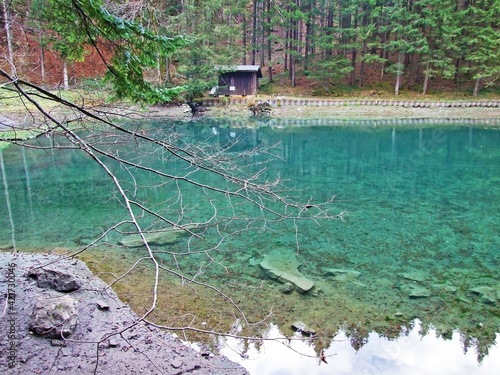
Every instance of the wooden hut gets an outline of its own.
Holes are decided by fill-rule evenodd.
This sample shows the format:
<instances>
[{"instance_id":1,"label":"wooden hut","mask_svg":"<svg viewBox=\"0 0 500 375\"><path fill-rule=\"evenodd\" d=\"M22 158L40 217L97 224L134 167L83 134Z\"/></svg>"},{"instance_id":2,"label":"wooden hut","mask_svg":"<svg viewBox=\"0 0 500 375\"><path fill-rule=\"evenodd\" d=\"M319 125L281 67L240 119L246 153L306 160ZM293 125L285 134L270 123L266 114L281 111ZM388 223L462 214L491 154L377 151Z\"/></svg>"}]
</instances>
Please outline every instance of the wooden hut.
<instances>
[{"instance_id":1,"label":"wooden hut","mask_svg":"<svg viewBox=\"0 0 500 375\"><path fill-rule=\"evenodd\" d=\"M219 72L219 84L217 90L217 94L226 96L233 95L239 95L243 96L250 95L256 95L258 90L258 79L262 77L261 69L259 65L237 65L233 66L218 66L217 69Z\"/></svg>"}]
</instances>

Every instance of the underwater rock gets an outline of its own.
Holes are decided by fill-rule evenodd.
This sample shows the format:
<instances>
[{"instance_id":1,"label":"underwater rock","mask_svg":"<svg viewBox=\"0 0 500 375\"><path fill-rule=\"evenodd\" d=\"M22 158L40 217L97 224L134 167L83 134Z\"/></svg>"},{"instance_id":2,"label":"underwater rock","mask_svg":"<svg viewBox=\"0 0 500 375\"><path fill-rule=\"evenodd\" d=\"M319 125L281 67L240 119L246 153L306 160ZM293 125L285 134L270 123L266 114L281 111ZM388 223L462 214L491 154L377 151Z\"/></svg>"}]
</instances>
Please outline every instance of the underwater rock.
<instances>
[{"instance_id":1,"label":"underwater rock","mask_svg":"<svg viewBox=\"0 0 500 375\"><path fill-rule=\"evenodd\" d=\"M493 304L496 302L497 298L496 291L493 289L489 287L485 286L478 286L480 287L471 288L470 291L480 296L480 302L487 304Z\"/></svg>"},{"instance_id":2,"label":"underwater rock","mask_svg":"<svg viewBox=\"0 0 500 375\"><path fill-rule=\"evenodd\" d=\"M343 276L345 280L351 281L359 277L361 273L357 271L345 269L339 269L329 268L324 270L323 276L330 276L341 277ZM341 281L343 280L338 280Z\"/></svg>"},{"instance_id":3,"label":"underwater rock","mask_svg":"<svg viewBox=\"0 0 500 375\"><path fill-rule=\"evenodd\" d=\"M406 279L414 281L421 282L426 280L428 275L425 272L421 271L413 271L415 272L402 273L401 276Z\"/></svg>"},{"instance_id":4,"label":"underwater rock","mask_svg":"<svg viewBox=\"0 0 500 375\"><path fill-rule=\"evenodd\" d=\"M421 286L415 284L411 284L409 285L405 285L400 289L403 291L408 294L409 298L413 299L418 298L426 298L431 296L431 292L427 289Z\"/></svg>"},{"instance_id":5,"label":"underwater rock","mask_svg":"<svg viewBox=\"0 0 500 375\"><path fill-rule=\"evenodd\" d=\"M436 289L440 289L446 292L455 293L457 292L457 288L451 285L447 284L433 284L432 287Z\"/></svg>"},{"instance_id":6,"label":"underwater rock","mask_svg":"<svg viewBox=\"0 0 500 375\"><path fill-rule=\"evenodd\" d=\"M259 262L257 258L253 257L251 257L248 261L248 263L250 267L254 267L254 266L258 265Z\"/></svg>"},{"instance_id":7,"label":"underwater rock","mask_svg":"<svg viewBox=\"0 0 500 375\"><path fill-rule=\"evenodd\" d=\"M361 273L357 271L345 269L341 269L327 268L329 269L324 269L323 277L324 276L334 276L334 280L341 282L350 282L354 284L359 286L366 287L366 285L357 281L356 279L360 276Z\"/></svg>"},{"instance_id":8,"label":"underwater rock","mask_svg":"<svg viewBox=\"0 0 500 375\"><path fill-rule=\"evenodd\" d=\"M301 321L295 321L291 326L293 329L304 334L309 335L315 335L316 333L317 332L313 329L309 327L304 323Z\"/></svg>"},{"instance_id":9,"label":"underwater rock","mask_svg":"<svg viewBox=\"0 0 500 375\"><path fill-rule=\"evenodd\" d=\"M290 293L294 290L294 286L290 283L287 282L279 286L278 289L281 293L285 294L289 294Z\"/></svg>"},{"instance_id":10,"label":"underwater rock","mask_svg":"<svg viewBox=\"0 0 500 375\"><path fill-rule=\"evenodd\" d=\"M297 270L300 264L293 253L288 254L284 254L277 252L275 252L268 255L260 262L260 266L268 276L281 282L282 283L291 283L299 293L305 293L314 287L314 281L308 279Z\"/></svg>"},{"instance_id":11,"label":"underwater rock","mask_svg":"<svg viewBox=\"0 0 500 375\"><path fill-rule=\"evenodd\" d=\"M159 232L149 233L142 233L149 244L150 245L156 245L160 246L177 243L181 238L189 235L189 232L183 229L173 229ZM139 247L143 246L143 243L140 234L133 234L124 237L118 244L123 246L130 247ZM186 225L182 227L188 230L192 230L196 228L196 225Z\"/></svg>"}]
</instances>

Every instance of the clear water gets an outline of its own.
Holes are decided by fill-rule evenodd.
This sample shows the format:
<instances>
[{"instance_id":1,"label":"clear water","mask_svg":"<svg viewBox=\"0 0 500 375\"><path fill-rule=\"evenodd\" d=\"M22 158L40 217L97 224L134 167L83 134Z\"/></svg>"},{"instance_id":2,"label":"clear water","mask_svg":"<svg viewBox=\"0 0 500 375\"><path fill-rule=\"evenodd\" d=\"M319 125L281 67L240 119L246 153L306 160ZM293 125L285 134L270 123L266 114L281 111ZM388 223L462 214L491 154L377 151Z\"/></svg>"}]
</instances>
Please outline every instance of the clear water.
<instances>
[{"instance_id":1,"label":"clear water","mask_svg":"<svg viewBox=\"0 0 500 375\"><path fill-rule=\"evenodd\" d=\"M205 240L182 241L165 249L171 253L158 255L165 266L213 284L238 302L250 321L261 321L272 308L273 314L265 323L275 323L284 335L294 335L290 324L299 319L319 332L314 342L314 353L330 348L331 340L340 329L352 349L362 350L374 332L389 338L397 337L418 318L421 323L420 334L440 335L445 341L459 334L462 349L473 350L481 361L492 349L500 329L500 146L500 131L495 127L416 123L403 126L376 126L366 122L344 126L324 127L298 123L292 127L231 128L228 123L177 125L186 140L210 140L215 143L237 142L231 151L251 150L253 146L279 143L275 151L281 158L267 164L270 169L263 177L279 174L303 198L324 201L336 194L332 214L347 210L343 221L298 222L298 235L292 222L278 222L256 231L246 231L219 244L220 235L209 228L204 232ZM4 194L0 194L0 245L6 250L14 243L17 250L49 251L55 248L77 249L87 244L117 222L126 218L115 188L101 169L79 151L22 149L10 147L2 151ZM232 306L208 294L188 292L177 280L164 276L156 319L167 325L191 324L197 327L227 330L235 318ZM229 212L224 198L181 182L177 185L137 172L136 181L141 187L134 194L178 222L211 220L212 207L208 202L212 198L223 216ZM301 264L300 273L315 282L314 292L282 294L279 283L267 277L257 265L270 252L281 254L285 260L295 256ZM117 267L127 268L142 252L115 247L122 234L113 231L105 238L108 244L95 249L89 264L96 267L96 272L108 272ZM143 165L179 171L189 167L182 163L172 163L164 153L140 144L122 144L114 149L124 155L142 155L137 160ZM151 287L144 275L152 271L146 266L130 276L130 282L117 286L121 296L137 309L147 305L150 299L143 296ZM358 271L359 277L348 279L325 274L328 268ZM112 168L132 192L129 175L122 166L110 163ZM222 184L222 180L197 172L192 175L198 183ZM264 155L250 152L243 164L259 163L267 160ZM257 217L259 213L246 206L233 208L244 217ZM171 254L217 247L215 251L186 257ZM166 124L144 124L145 131L163 134ZM145 215L139 222L151 228L159 226L151 216ZM225 230L243 229L245 223L233 222ZM410 298L410 294L423 288L427 297ZM195 320L176 317L194 310ZM176 189L184 191L181 211ZM486 287L487 297L471 289Z\"/></svg>"}]
</instances>

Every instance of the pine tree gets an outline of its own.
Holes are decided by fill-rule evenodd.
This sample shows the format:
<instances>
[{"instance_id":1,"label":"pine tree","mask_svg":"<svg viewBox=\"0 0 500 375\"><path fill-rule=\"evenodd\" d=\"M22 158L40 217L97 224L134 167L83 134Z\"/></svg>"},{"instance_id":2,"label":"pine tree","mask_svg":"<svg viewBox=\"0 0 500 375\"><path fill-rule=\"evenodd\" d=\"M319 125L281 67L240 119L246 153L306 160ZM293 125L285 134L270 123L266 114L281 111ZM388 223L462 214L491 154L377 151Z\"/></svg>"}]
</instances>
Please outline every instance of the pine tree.
<instances>
[{"instance_id":1,"label":"pine tree","mask_svg":"<svg viewBox=\"0 0 500 375\"><path fill-rule=\"evenodd\" d=\"M471 65L463 69L472 73L475 81L473 95L477 96L480 88L482 84L490 85L496 81L500 76L500 0L479 0L472 3L467 10L467 22L465 27L468 35L466 42L468 49L465 59Z\"/></svg>"},{"instance_id":2,"label":"pine tree","mask_svg":"<svg viewBox=\"0 0 500 375\"><path fill-rule=\"evenodd\" d=\"M422 23L422 19L420 15L414 11L414 7L418 0L414 4L413 0L394 0L392 6L387 9L388 23L383 29L388 32L390 36L390 40L386 42L384 48L389 52L397 55L397 61L387 68L387 71L396 75L395 94L398 95L402 84L402 77L405 69L404 58L409 54L427 53L428 49L427 42L420 31L420 27Z\"/></svg>"}]
</instances>

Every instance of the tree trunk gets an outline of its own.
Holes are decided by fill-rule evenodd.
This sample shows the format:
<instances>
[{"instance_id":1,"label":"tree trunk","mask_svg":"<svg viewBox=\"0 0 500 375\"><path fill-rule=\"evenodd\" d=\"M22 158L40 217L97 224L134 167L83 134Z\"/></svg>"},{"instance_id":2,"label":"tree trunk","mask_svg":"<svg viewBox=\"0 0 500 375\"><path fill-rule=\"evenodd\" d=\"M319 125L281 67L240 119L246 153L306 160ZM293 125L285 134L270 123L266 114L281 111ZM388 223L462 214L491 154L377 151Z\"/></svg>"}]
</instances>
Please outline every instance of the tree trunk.
<instances>
[{"instance_id":1,"label":"tree trunk","mask_svg":"<svg viewBox=\"0 0 500 375\"><path fill-rule=\"evenodd\" d=\"M474 97L478 96L478 94L482 79L482 77L478 77L476 80L474 88L473 95Z\"/></svg>"},{"instance_id":2,"label":"tree trunk","mask_svg":"<svg viewBox=\"0 0 500 375\"><path fill-rule=\"evenodd\" d=\"M160 55L158 52L157 59L157 65L156 69L157 71L157 76L158 84L162 84L161 64L161 60Z\"/></svg>"},{"instance_id":3,"label":"tree trunk","mask_svg":"<svg viewBox=\"0 0 500 375\"><path fill-rule=\"evenodd\" d=\"M354 86L355 82L356 72L356 62L357 52L356 48L352 48L351 53L351 65L352 69L349 82L350 86ZM358 20L357 22L358 16L358 9L356 8L353 18L354 19L353 26L354 30L358 31ZM353 37L355 38L350 40L351 43L356 41L356 37Z\"/></svg>"},{"instance_id":4,"label":"tree trunk","mask_svg":"<svg viewBox=\"0 0 500 375\"><path fill-rule=\"evenodd\" d=\"M285 41L284 46L285 44L284 62L284 71L287 71L288 69L288 65L289 55L287 51L288 45L289 34L289 30L286 30L285 35Z\"/></svg>"},{"instance_id":5,"label":"tree trunk","mask_svg":"<svg viewBox=\"0 0 500 375\"><path fill-rule=\"evenodd\" d=\"M171 58L167 57L165 59L165 82L169 83L171 82L170 65L170 59Z\"/></svg>"},{"instance_id":6,"label":"tree trunk","mask_svg":"<svg viewBox=\"0 0 500 375\"><path fill-rule=\"evenodd\" d=\"M260 12L259 10L260 16L260 20L261 20L259 29L260 35L260 41L259 45L260 53L260 63L261 67L265 67L266 53L266 35L265 28L266 28L264 20L265 20L265 5L264 1L259 3Z\"/></svg>"},{"instance_id":7,"label":"tree trunk","mask_svg":"<svg viewBox=\"0 0 500 375\"><path fill-rule=\"evenodd\" d=\"M398 56L398 68L396 81L395 90L395 95L399 95L400 85L401 87L402 75L402 70L401 66L403 62L403 59L404 55L401 51Z\"/></svg>"},{"instance_id":8,"label":"tree trunk","mask_svg":"<svg viewBox=\"0 0 500 375\"><path fill-rule=\"evenodd\" d=\"M247 50L247 46L246 27L246 17L247 16L243 15L242 28L242 42L243 48L242 61L242 65L246 65L247 63L246 56Z\"/></svg>"},{"instance_id":9,"label":"tree trunk","mask_svg":"<svg viewBox=\"0 0 500 375\"><path fill-rule=\"evenodd\" d=\"M309 63L309 56L312 51L311 50L311 39L313 32L313 27L314 21L311 10L312 5L309 3L306 10L308 15L308 17L306 23L305 47L304 54L304 69L308 71Z\"/></svg>"},{"instance_id":10,"label":"tree trunk","mask_svg":"<svg viewBox=\"0 0 500 375\"><path fill-rule=\"evenodd\" d=\"M255 66L256 58L257 37L257 0L253 0L253 4L252 29L252 36L251 57L251 64Z\"/></svg>"},{"instance_id":11,"label":"tree trunk","mask_svg":"<svg viewBox=\"0 0 500 375\"><path fill-rule=\"evenodd\" d=\"M423 92L422 90L423 95L426 95L428 91L429 80L430 78L429 63L427 62L426 66L425 77L423 85Z\"/></svg>"},{"instance_id":12,"label":"tree trunk","mask_svg":"<svg viewBox=\"0 0 500 375\"><path fill-rule=\"evenodd\" d=\"M273 81L272 62L272 54L271 33L271 0L267 0L267 50L268 70L267 75L269 84Z\"/></svg>"},{"instance_id":13,"label":"tree trunk","mask_svg":"<svg viewBox=\"0 0 500 375\"><path fill-rule=\"evenodd\" d=\"M456 87L458 88L459 86L459 81L460 63L460 58L457 58L455 62L455 75L454 79Z\"/></svg>"},{"instance_id":14,"label":"tree trunk","mask_svg":"<svg viewBox=\"0 0 500 375\"><path fill-rule=\"evenodd\" d=\"M363 40L363 44L361 50L361 59L360 68L359 79L359 83L358 88L362 88L364 84L365 66L364 56L365 56L367 49L367 43L366 36ZM362 6L362 29L364 30L368 23L368 7L365 1Z\"/></svg>"},{"instance_id":15,"label":"tree trunk","mask_svg":"<svg viewBox=\"0 0 500 375\"><path fill-rule=\"evenodd\" d=\"M65 60L63 62L63 88L66 90L70 89L69 88L69 80L68 75L67 64Z\"/></svg>"},{"instance_id":16,"label":"tree trunk","mask_svg":"<svg viewBox=\"0 0 500 375\"><path fill-rule=\"evenodd\" d=\"M4 26L4 30L6 35L8 59L11 68L11 72L12 76L16 75L14 63L13 49L12 44L11 24L11 20L9 11L7 7L6 0L2 0L2 15Z\"/></svg>"},{"instance_id":17,"label":"tree trunk","mask_svg":"<svg viewBox=\"0 0 500 375\"><path fill-rule=\"evenodd\" d=\"M42 41L41 30L39 30L39 38L40 58L40 68L41 78L42 82L45 82L45 74L46 76L45 70L44 51L44 46Z\"/></svg>"},{"instance_id":18,"label":"tree trunk","mask_svg":"<svg viewBox=\"0 0 500 375\"><path fill-rule=\"evenodd\" d=\"M351 62L352 72L351 70L349 84L350 86L354 86L355 82L356 70L356 57L357 53L356 49L352 49Z\"/></svg>"}]
</instances>

